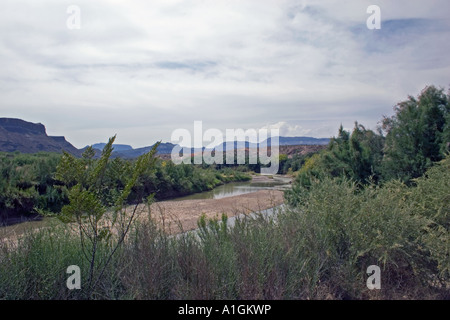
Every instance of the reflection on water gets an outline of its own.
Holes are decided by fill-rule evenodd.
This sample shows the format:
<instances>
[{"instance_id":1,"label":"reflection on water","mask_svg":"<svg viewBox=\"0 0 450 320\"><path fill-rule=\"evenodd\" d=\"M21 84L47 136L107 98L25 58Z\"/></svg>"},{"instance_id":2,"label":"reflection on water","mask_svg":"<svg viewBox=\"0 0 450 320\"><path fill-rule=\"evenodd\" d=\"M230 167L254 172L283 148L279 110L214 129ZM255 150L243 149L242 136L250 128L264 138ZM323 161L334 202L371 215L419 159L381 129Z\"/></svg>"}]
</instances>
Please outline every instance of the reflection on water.
<instances>
[{"instance_id":1,"label":"reflection on water","mask_svg":"<svg viewBox=\"0 0 450 320\"><path fill-rule=\"evenodd\" d=\"M175 200L184 200L207 199L219 199L227 197L250 193L262 190L275 189L284 190L290 186L286 181L282 180L276 180L272 182L261 182L257 183L253 182L240 182L228 183L217 187L212 190L181 197L174 199Z\"/></svg>"}]
</instances>

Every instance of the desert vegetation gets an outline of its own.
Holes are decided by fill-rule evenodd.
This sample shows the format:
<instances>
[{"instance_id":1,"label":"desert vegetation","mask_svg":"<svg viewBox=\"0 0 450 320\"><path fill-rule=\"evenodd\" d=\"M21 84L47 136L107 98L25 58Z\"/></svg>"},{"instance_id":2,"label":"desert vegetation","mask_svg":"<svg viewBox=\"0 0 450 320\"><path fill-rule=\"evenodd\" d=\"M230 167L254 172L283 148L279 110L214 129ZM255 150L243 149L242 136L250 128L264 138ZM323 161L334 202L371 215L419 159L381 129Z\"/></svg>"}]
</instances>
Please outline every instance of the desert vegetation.
<instances>
[{"instance_id":1,"label":"desert vegetation","mask_svg":"<svg viewBox=\"0 0 450 320\"><path fill-rule=\"evenodd\" d=\"M62 181L56 177L58 166L65 166L60 178L69 175L73 168L69 166L77 158L67 153L63 154L51 153L24 154L19 152L11 153L1 152L0 157L0 168L1 172L0 187L0 224L24 220L41 216L58 215L64 205L69 204L68 190L72 181ZM154 170L148 170L142 174L127 199L128 203L140 202L144 198L153 193L157 201L204 191L210 190L219 185L230 182L251 180L251 176L246 168L237 169L230 167L225 167L218 169L211 166L205 167L182 164L176 166L169 160L164 160L157 158ZM119 158L115 158L107 163L108 169L102 181L103 185L103 200L105 205L111 205L111 198L123 189L131 173L131 169L136 160L126 160ZM85 164L95 162L93 149L85 151L82 158Z\"/></svg>"},{"instance_id":2,"label":"desert vegetation","mask_svg":"<svg viewBox=\"0 0 450 320\"><path fill-rule=\"evenodd\" d=\"M396 106L394 116L383 119L379 131L375 132L357 124L351 134L341 127L326 149L301 159L292 189L284 194L287 205L274 215L258 214L237 219L231 228L227 223L228 217L224 215L214 218L200 217L197 231L168 234L152 219L153 212L148 212L148 219L134 219L138 204L143 201L150 205L165 183L170 185L169 177L182 174L171 187L187 190L203 184L207 188L230 177L239 177L238 171L216 171L212 168L197 168L190 166L177 166L156 160L152 151L133 162L110 158L111 140L100 159L91 158L89 149L81 159L66 154L58 159L55 178L66 188L67 198L59 216L63 222L37 230L31 230L16 240L2 239L0 243L0 298L5 299L450 299L450 161L449 148L450 112L449 95L442 89L431 86L426 88L417 97L410 97ZM367 286L367 267L377 265L381 271L381 290L370 290ZM81 289L67 289L67 268L76 264L81 270ZM155 183L165 181L160 187L155 189Z\"/></svg>"}]
</instances>

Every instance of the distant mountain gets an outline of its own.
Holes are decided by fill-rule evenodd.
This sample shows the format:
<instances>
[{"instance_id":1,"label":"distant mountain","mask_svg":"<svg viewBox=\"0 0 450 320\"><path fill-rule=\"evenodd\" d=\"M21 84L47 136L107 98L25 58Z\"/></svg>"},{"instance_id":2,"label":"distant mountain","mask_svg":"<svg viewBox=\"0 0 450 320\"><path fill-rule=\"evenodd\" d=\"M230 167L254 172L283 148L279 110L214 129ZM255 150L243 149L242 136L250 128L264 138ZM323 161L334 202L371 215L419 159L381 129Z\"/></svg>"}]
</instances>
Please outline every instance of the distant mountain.
<instances>
[{"instance_id":1,"label":"distant mountain","mask_svg":"<svg viewBox=\"0 0 450 320\"><path fill-rule=\"evenodd\" d=\"M64 136L48 136L44 125L40 123L32 123L20 119L8 118L0 118L0 151L12 152L17 151L24 153L33 153L42 151L49 152L60 152L65 151L76 156L80 156L87 147L80 150L76 148L66 140ZM131 145L117 144L113 144L114 149L112 157L121 157L127 159L136 158L148 152L152 149L153 145L134 149ZM330 139L326 138L300 137L279 137L279 146L320 145L327 145ZM239 143L237 141L228 143L222 143L223 151L240 148L242 145L246 148L256 148L260 145L256 143L243 142ZM177 145L170 143L161 143L157 149L157 154L162 156L171 154L172 150ZM102 150L107 143L98 143L91 145L96 151L96 157L100 156ZM205 148L190 148L191 154L201 152ZM271 146L273 138L267 140L267 146Z\"/></svg>"},{"instance_id":2,"label":"distant mountain","mask_svg":"<svg viewBox=\"0 0 450 320\"><path fill-rule=\"evenodd\" d=\"M321 138L305 137L301 136L299 137L279 137L279 145L281 146L294 145L327 145L331 139L327 138ZM271 145L271 139L273 138L269 138L268 144Z\"/></svg>"},{"instance_id":3,"label":"distant mountain","mask_svg":"<svg viewBox=\"0 0 450 320\"><path fill-rule=\"evenodd\" d=\"M323 146L329 144L330 138L297 137L278 137L279 141L278 146L298 146L303 145L310 146L315 145L315 146L319 145ZM126 158L135 158L151 150L152 146L144 147L135 149L117 150L116 145L113 145L115 149L112 156ZM234 141L234 142L222 143L222 151L237 149L243 146L246 148L257 148L261 144L255 143L251 143L247 141L241 142ZM161 143L157 150L157 154L171 154L172 150L176 145L171 143ZM202 152L206 148L191 148L191 154ZM272 146L272 138L270 138L266 140L267 142L267 146ZM101 145L102 147L106 144L102 143L103 144L95 144L97 145ZM214 149L218 147L212 148Z\"/></svg>"},{"instance_id":4,"label":"distant mountain","mask_svg":"<svg viewBox=\"0 0 450 320\"><path fill-rule=\"evenodd\" d=\"M118 152L125 151L133 150L132 146L128 145L120 144L113 144L114 150ZM104 146L105 148L106 143L97 143L91 146L95 149L102 150L103 150Z\"/></svg>"},{"instance_id":5,"label":"distant mountain","mask_svg":"<svg viewBox=\"0 0 450 320\"><path fill-rule=\"evenodd\" d=\"M121 151L113 152L113 156L116 156L124 158L136 158L148 152L152 149L154 145L150 145L152 146L143 147L124 151ZM170 154L172 150L175 145L171 143L162 143L158 146L157 150L157 154Z\"/></svg>"},{"instance_id":6,"label":"distant mountain","mask_svg":"<svg viewBox=\"0 0 450 320\"><path fill-rule=\"evenodd\" d=\"M273 145L286 146L309 145L327 145L331 139L327 138L321 138L305 137L299 136L301 137L278 137L278 143ZM224 142L222 145L222 151L237 149L243 146L246 148L256 148L261 145L258 143L251 143L247 141L238 143L240 142L234 141L236 142ZM266 144L268 147L272 145L272 140L274 139L270 138L264 141L268 144Z\"/></svg>"},{"instance_id":7,"label":"distant mountain","mask_svg":"<svg viewBox=\"0 0 450 320\"><path fill-rule=\"evenodd\" d=\"M34 153L42 151L47 152L60 152L65 151L76 156L81 155L81 152L66 140L64 136L48 136L44 125L40 123L32 123L20 119L10 118L0 118L0 151L12 152L17 151L24 153Z\"/></svg>"},{"instance_id":8,"label":"distant mountain","mask_svg":"<svg viewBox=\"0 0 450 320\"><path fill-rule=\"evenodd\" d=\"M154 144L150 146L133 149L130 145L113 144L113 150L112 157L119 157L123 158L128 159L136 158L148 152L153 148ZM171 154L172 150L176 145L171 143L161 143L157 149L157 154ZM100 155L106 143L97 143L92 145L93 148L97 150L97 154ZM86 147L82 149L85 150Z\"/></svg>"}]
</instances>

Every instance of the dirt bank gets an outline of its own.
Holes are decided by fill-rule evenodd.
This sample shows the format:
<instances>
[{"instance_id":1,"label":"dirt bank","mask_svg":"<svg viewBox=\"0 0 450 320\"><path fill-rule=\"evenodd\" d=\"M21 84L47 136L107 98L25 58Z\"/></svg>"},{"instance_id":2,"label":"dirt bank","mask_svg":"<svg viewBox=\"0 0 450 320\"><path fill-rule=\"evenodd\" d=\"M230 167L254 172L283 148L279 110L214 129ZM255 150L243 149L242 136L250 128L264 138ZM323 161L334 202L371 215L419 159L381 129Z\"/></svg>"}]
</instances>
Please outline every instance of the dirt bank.
<instances>
[{"instance_id":1,"label":"dirt bank","mask_svg":"<svg viewBox=\"0 0 450 320\"><path fill-rule=\"evenodd\" d=\"M223 212L229 217L244 213L248 213L267 209L284 203L283 192L278 190L261 190L256 192L229 197L218 199L184 200L182 201L163 201L152 204L150 208L152 217L169 233L172 234L190 230L197 228L197 222L200 216L204 213L208 218L221 217ZM142 219L148 217L148 211L143 205L139 211L138 219Z\"/></svg>"}]
</instances>

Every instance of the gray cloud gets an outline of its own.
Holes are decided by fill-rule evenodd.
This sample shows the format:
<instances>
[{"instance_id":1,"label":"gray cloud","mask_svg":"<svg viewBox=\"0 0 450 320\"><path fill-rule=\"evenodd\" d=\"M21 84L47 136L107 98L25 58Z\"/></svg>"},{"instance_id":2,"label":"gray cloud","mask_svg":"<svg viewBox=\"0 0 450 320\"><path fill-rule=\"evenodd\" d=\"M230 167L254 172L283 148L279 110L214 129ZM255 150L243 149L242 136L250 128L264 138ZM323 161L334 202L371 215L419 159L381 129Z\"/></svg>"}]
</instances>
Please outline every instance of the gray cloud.
<instances>
[{"instance_id":1,"label":"gray cloud","mask_svg":"<svg viewBox=\"0 0 450 320\"><path fill-rule=\"evenodd\" d=\"M447 0L417 1L378 1L382 16L382 30L367 30L366 25L368 1L335 1L251 0L238 2L219 0L205 2L196 0L108 1L67 1L45 0L37 2L18 0L3 2L0 17L0 109L2 116L19 117L29 121L45 123L49 134L64 135L78 147L105 140L114 134L118 133L118 143L127 143L137 147L147 145L161 139L168 141L173 130L177 128L191 129L195 120L203 120L205 128L257 128L278 124L286 133L322 137L335 134L340 123L351 128L356 120L368 127L375 127L383 114L391 114L393 105L410 94L417 94L426 84L448 86L450 70L449 18L450 4ZM81 10L81 30L70 30L66 28L67 6L77 4Z\"/></svg>"}]
</instances>

